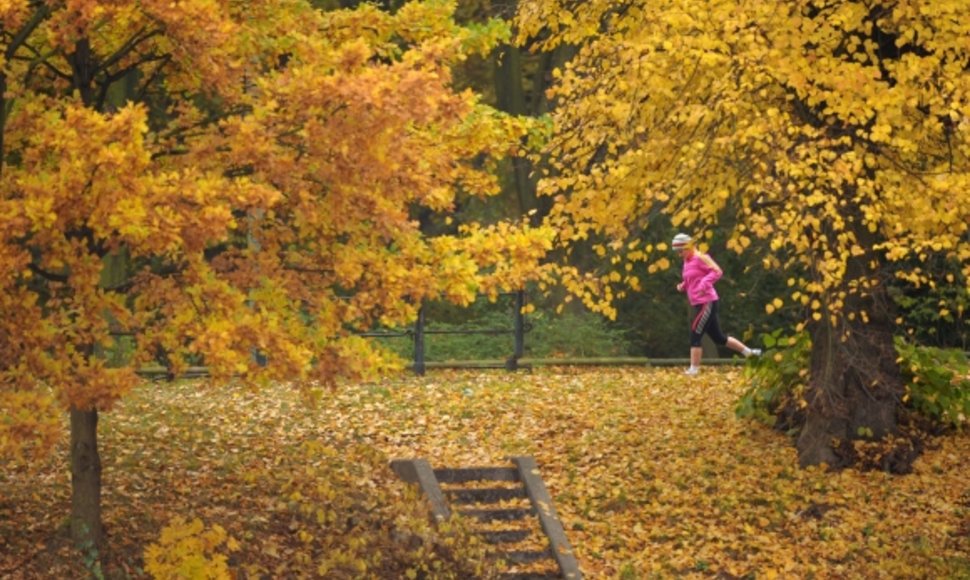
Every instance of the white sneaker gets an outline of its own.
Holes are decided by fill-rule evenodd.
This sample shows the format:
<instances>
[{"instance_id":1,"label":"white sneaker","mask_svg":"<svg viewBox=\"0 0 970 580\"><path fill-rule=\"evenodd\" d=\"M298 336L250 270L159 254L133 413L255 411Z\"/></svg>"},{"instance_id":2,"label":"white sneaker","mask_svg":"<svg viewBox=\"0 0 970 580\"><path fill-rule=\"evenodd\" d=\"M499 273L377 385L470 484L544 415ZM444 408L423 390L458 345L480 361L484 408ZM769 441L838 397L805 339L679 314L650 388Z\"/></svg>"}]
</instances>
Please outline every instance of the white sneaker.
<instances>
[{"instance_id":1,"label":"white sneaker","mask_svg":"<svg viewBox=\"0 0 970 580\"><path fill-rule=\"evenodd\" d=\"M685 372L686 375L693 376L697 375L699 373L699 369L695 367L689 367Z\"/></svg>"},{"instance_id":2,"label":"white sneaker","mask_svg":"<svg viewBox=\"0 0 970 580\"><path fill-rule=\"evenodd\" d=\"M762 355L762 349L755 348L751 348L750 350L750 354L747 356L751 356L758 357Z\"/></svg>"}]
</instances>

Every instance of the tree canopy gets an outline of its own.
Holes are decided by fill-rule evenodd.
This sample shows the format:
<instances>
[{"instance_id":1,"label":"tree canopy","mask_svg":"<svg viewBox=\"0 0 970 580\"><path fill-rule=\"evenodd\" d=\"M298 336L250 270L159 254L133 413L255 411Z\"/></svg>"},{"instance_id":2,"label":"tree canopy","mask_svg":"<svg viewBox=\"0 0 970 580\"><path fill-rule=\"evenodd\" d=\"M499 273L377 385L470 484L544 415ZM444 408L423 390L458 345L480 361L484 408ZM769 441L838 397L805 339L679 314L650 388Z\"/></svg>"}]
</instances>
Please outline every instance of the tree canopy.
<instances>
[{"instance_id":1,"label":"tree canopy","mask_svg":"<svg viewBox=\"0 0 970 580\"><path fill-rule=\"evenodd\" d=\"M804 463L839 463L830 440L853 438L861 427L878 435L893 431L892 411L903 396L891 336L896 318L886 297L886 284L895 277L921 285L967 284L970 279L970 91L968 25L961 2L819 0L804 2L758 2L739 0L595 1L541 0L519 4L520 41L546 50L566 43L581 47L576 57L558 73L554 135L546 153L552 165L539 190L557 201L550 217L564 245L585 240L604 261L606 269L561 268L564 281L591 306L611 314L611 299L639 286L634 264L647 261L650 273L670 267L666 244L641 244L641 235L659 214L705 241L729 215L733 225L726 247L749 256L752 264L787 273L789 291L764 305L769 314L789 304L803 313L799 328L810 332L813 340L812 385L805 398L810 417L826 418L806 429L799 446ZM941 257L957 264L963 276L940 280L922 264Z\"/></svg>"},{"instance_id":2,"label":"tree canopy","mask_svg":"<svg viewBox=\"0 0 970 580\"><path fill-rule=\"evenodd\" d=\"M411 2L391 15L371 6L322 13L303 1L92 2L9 2L0 6L3 101L0 196L0 403L7 418L0 426L0 449L6 455L24 454L40 439L49 443L57 434L50 417L59 408L87 417L87 440L74 439L71 452L95 451L74 469L100 473L92 422L135 384L138 367L158 360L176 376L193 363L204 363L216 376L238 375L255 382L290 379L329 382L340 376L357 376L380 364L378 355L355 333L374 325L407 322L425 298L440 297L459 302L521 284L536 272L535 264L549 246L550 230L517 223L470 224L445 235L425 236L415 215L418 208L448 214L459 196L490 196L499 190L490 168L517 149L530 129L528 123L486 107L472 91L454 91L450 67L509 33L499 22L464 28L453 22L454 1ZM133 337L130 357L108 357L120 337ZM97 537L96 518L85 523Z\"/></svg>"}]
</instances>

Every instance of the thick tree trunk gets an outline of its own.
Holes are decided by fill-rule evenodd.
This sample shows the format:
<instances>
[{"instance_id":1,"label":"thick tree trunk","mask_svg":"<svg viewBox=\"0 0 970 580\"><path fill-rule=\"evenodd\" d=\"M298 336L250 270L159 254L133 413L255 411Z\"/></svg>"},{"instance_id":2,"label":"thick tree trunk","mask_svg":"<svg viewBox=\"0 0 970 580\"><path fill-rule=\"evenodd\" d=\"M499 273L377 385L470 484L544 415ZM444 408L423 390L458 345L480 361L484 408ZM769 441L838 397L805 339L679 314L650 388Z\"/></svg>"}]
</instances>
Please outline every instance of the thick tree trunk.
<instances>
[{"instance_id":1,"label":"thick tree trunk","mask_svg":"<svg viewBox=\"0 0 970 580\"><path fill-rule=\"evenodd\" d=\"M504 45L497 50L494 65L494 81L497 108L511 114L520 116L528 114L526 96L523 86L523 58L519 48L511 45ZM524 215L535 206L535 183L530 176L532 169L531 164L525 157L520 158L512 158L503 164L502 172L503 189L515 204L514 215Z\"/></svg>"},{"instance_id":2,"label":"thick tree trunk","mask_svg":"<svg viewBox=\"0 0 970 580\"><path fill-rule=\"evenodd\" d=\"M833 469L851 465L854 460L850 441L857 439L881 439L897 431L896 414L904 389L904 383L897 365L893 340L891 312L886 307L882 290L876 290L875 295L849 307L856 312L865 310L870 318L869 322L843 320L845 327L835 328L823 318L812 330L812 351L809 383L806 395L806 421L796 442L801 466L826 464Z\"/></svg>"},{"instance_id":3,"label":"thick tree trunk","mask_svg":"<svg viewBox=\"0 0 970 580\"><path fill-rule=\"evenodd\" d=\"M72 503L70 523L71 537L78 547L85 550L92 550L102 545L103 533L101 514L101 473L102 469L97 444L97 430L98 414L96 410L81 411L73 408L70 412L71 434L70 459L72 478Z\"/></svg>"}]
</instances>

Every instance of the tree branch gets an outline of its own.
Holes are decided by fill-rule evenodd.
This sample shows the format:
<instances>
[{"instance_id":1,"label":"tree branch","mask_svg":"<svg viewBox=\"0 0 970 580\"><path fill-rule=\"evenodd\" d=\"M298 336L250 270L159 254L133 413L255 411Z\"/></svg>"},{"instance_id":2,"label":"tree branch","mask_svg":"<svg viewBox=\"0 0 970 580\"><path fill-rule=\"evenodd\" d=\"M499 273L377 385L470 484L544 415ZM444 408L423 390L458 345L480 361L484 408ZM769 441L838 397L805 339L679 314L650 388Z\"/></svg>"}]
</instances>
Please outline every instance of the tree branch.
<instances>
[{"instance_id":1,"label":"tree branch","mask_svg":"<svg viewBox=\"0 0 970 580\"><path fill-rule=\"evenodd\" d=\"M14 60L19 60L29 62L28 74L25 77L25 81L30 79L34 70L41 66L49 70L54 76L69 82L73 79L69 73L64 72L57 68L48 61L46 56L42 55L39 51L30 45L25 43L23 47L33 54L35 58L31 59L20 57L14 57Z\"/></svg>"},{"instance_id":2,"label":"tree branch","mask_svg":"<svg viewBox=\"0 0 970 580\"><path fill-rule=\"evenodd\" d=\"M160 30L147 31L143 28L123 45L113 54L105 59L96 70L104 71L107 75L107 70L136 48L140 44L148 40L157 35L162 34Z\"/></svg>"},{"instance_id":3,"label":"tree branch","mask_svg":"<svg viewBox=\"0 0 970 580\"><path fill-rule=\"evenodd\" d=\"M50 13L47 4L42 2L38 4L32 17L13 37L3 54L7 62L11 61L19 48L26 43L28 37ZM5 141L4 137L7 119L7 100L6 96L7 86L7 76L4 71L0 76L0 173L3 169L5 158Z\"/></svg>"},{"instance_id":4,"label":"tree branch","mask_svg":"<svg viewBox=\"0 0 970 580\"><path fill-rule=\"evenodd\" d=\"M119 80L132 71L136 70L142 65L150 62L162 60L168 60L168 55L147 55L147 56L116 72L112 74L107 74L101 84L98 99L98 109L102 111L110 86L115 82ZM158 71L161 67L153 73L152 79L156 76Z\"/></svg>"},{"instance_id":5,"label":"tree branch","mask_svg":"<svg viewBox=\"0 0 970 580\"><path fill-rule=\"evenodd\" d=\"M67 275L51 273L43 269L31 262L28 266L29 270L44 279L53 282L65 283L69 280Z\"/></svg>"},{"instance_id":6,"label":"tree branch","mask_svg":"<svg viewBox=\"0 0 970 580\"><path fill-rule=\"evenodd\" d=\"M150 87L158 77L161 71L172 58L170 54L160 55L159 59L161 63L152 73L150 77L149 76L138 92L137 99L139 101L143 101L149 85Z\"/></svg>"},{"instance_id":7,"label":"tree branch","mask_svg":"<svg viewBox=\"0 0 970 580\"><path fill-rule=\"evenodd\" d=\"M43 2L38 5L36 10L31 18L12 39L4 53L4 56L7 61L12 60L19 47L26 44L26 40L29 36L50 14L50 10L46 3Z\"/></svg>"}]
</instances>

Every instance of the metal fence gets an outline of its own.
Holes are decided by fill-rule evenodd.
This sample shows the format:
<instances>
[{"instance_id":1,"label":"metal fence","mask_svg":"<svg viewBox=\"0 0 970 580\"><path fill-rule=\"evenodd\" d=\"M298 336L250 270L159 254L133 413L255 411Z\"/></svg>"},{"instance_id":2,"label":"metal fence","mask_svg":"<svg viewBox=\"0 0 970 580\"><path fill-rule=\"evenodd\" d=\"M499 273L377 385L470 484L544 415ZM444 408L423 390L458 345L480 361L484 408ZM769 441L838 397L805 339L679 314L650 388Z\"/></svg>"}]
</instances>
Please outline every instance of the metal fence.
<instances>
[{"instance_id":1,"label":"metal fence","mask_svg":"<svg viewBox=\"0 0 970 580\"><path fill-rule=\"evenodd\" d=\"M360 333L360 336L378 338L411 337L413 341L412 360L412 370L419 375L424 375L429 365L426 359L426 337L430 335L506 335L511 334L513 338L513 349L511 355L499 364L481 363L476 366L483 368L492 367L502 367L513 371L521 368L521 360L524 354L524 336L528 329L523 312L525 304L525 291L519 291L500 295L512 297L513 303L511 321L511 327L501 328L483 328L449 329L435 328L428 323L425 306L419 308L418 315L413 328L399 331L375 331Z\"/></svg>"}]
</instances>

